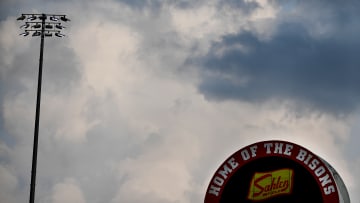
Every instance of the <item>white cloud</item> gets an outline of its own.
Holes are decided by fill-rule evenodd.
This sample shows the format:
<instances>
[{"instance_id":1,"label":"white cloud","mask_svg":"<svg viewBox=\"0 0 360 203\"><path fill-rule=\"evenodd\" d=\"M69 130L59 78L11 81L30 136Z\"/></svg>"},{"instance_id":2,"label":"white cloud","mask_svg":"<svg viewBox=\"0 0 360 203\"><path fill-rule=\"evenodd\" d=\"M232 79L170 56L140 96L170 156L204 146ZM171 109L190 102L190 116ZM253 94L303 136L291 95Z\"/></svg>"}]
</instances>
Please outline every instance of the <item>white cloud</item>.
<instances>
[{"instance_id":1,"label":"white cloud","mask_svg":"<svg viewBox=\"0 0 360 203\"><path fill-rule=\"evenodd\" d=\"M118 193L113 202L119 202L123 201L130 202L137 202L149 196L155 199L149 199L152 201L159 199L165 202L187 202L186 198L184 195L184 191L188 191L191 186L190 183L191 177L184 163L180 160L168 159L158 156L149 158L146 154L145 156L134 161L131 160L127 161L123 161L120 165L121 168L126 168L121 172L126 174L126 179L120 188Z\"/></svg>"},{"instance_id":2,"label":"white cloud","mask_svg":"<svg viewBox=\"0 0 360 203\"><path fill-rule=\"evenodd\" d=\"M122 88L122 86L131 84L131 80L135 80L131 76L132 69L136 68L138 59L136 53L140 39L135 32L125 25L119 25L114 22L104 22L98 20L94 20L78 28L73 34L74 35L71 39L71 44L73 45L75 52L82 64L81 65L87 69L84 72L83 79L85 84L97 92L105 92L109 89L116 88Z\"/></svg>"},{"instance_id":3,"label":"white cloud","mask_svg":"<svg viewBox=\"0 0 360 203\"><path fill-rule=\"evenodd\" d=\"M9 203L16 202L17 198L16 198L18 183L17 177L13 174L6 168L0 165L0 183L1 181L0 188L0 197L1 201L5 203Z\"/></svg>"},{"instance_id":4,"label":"white cloud","mask_svg":"<svg viewBox=\"0 0 360 203\"><path fill-rule=\"evenodd\" d=\"M83 195L81 190L75 180L71 179L65 179L64 182L56 184L54 187L52 196L51 201L53 203L61 203L65 202L72 203L84 203L86 202Z\"/></svg>"}]
</instances>

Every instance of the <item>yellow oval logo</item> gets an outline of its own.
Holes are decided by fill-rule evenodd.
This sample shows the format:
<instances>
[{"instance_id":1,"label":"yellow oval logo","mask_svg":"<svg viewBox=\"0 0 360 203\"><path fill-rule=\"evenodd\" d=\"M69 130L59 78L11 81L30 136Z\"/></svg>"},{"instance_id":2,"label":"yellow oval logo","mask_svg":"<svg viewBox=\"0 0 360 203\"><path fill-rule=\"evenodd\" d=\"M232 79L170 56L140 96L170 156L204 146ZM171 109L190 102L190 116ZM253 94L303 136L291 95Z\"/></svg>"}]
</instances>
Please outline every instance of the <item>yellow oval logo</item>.
<instances>
[{"instance_id":1,"label":"yellow oval logo","mask_svg":"<svg viewBox=\"0 0 360 203\"><path fill-rule=\"evenodd\" d=\"M248 197L248 199L256 201L268 199L278 195L291 194L292 190L293 180L293 175L294 171L291 169L285 168L287 169L283 169L267 172L256 172L253 176L250 186Z\"/></svg>"}]
</instances>

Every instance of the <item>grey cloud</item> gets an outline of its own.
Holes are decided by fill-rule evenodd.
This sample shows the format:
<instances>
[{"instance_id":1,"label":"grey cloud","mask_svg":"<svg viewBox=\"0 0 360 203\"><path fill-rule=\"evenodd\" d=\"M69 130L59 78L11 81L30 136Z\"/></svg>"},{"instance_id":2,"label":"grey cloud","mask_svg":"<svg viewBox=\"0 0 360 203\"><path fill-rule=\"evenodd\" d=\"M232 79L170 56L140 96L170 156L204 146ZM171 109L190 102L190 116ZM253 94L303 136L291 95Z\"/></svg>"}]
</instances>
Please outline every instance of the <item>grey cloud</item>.
<instances>
[{"instance_id":1,"label":"grey cloud","mask_svg":"<svg viewBox=\"0 0 360 203\"><path fill-rule=\"evenodd\" d=\"M199 91L209 99L220 100L243 100L251 102L261 102L275 98L297 100L305 103L323 111L339 113L349 112L357 106L360 98L360 81L358 77L360 74L358 54L360 50L360 41L355 34L349 31L351 24L343 26L345 30L337 30L322 36L314 36L305 24L298 22L284 22L279 25L275 34L270 40L265 41L260 39L253 32L246 32L234 35L224 36L221 42L214 44L206 57L193 60L200 63L206 73L199 87ZM243 48L230 48L236 45ZM219 55L220 49L225 50Z\"/></svg>"},{"instance_id":2,"label":"grey cloud","mask_svg":"<svg viewBox=\"0 0 360 203\"><path fill-rule=\"evenodd\" d=\"M9 101L14 100L21 94L27 92L26 102L29 108L35 108L36 89L38 72L40 38L29 38L30 43L30 47L28 48L24 46L24 50L19 51L12 59L9 59L7 51L0 47L1 58L0 66L2 69L0 72L1 79L0 84L2 88L0 92L0 102L1 106L0 111L1 115L3 116L5 98ZM52 95L57 94L65 95L69 93L69 90L78 84L80 77L80 64L76 61L73 50L66 47L67 42L66 39L52 39L48 38L45 40L44 55L43 80L42 97L43 101L45 100L48 94ZM3 117L0 117L0 124L1 128L0 137L5 139L8 144L14 143L14 139L8 135L7 129L5 126L5 122ZM5 61L11 60L11 64L7 64ZM23 45L16 45L20 47ZM22 36L16 36L20 38ZM17 39L20 41L23 39Z\"/></svg>"},{"instance_id":3,"label":"grey cloud","mask_svg":"<svg viewBox=\"0 0 360 203\"><path fill-rule=\"evenodd\" d=\"M157 9L161 8L164 4L164 1L160 0L150 0L146 1L142 0L118 0L116 1L124 3L135 9L141 9L145 8L149 9L150 8ZM243 11L250 11L258 7L259 5L255 2L248 2L244 0L223 0L218 2L218 7L220 8L226 5L228 5L232 7L235 7ZM176 7L185 9L202 5L206 2L209 2L203 0L195 2L190 0L167 0L166 3L170 5L175 5Z\"/></svg>"},{"instance_id":4,"label":"grey cloud","mask_svg":"<svg viewBox=\"0 0 360 203\"><path fill-rule=\"evenodd\" d=\"M16 12L22 12L20 11L19 10L19 2L15 1L7 0L1 0L0 3L0 21L2 21L6 19L9 15L16 15L20 14Z\"/></svg>"},{"instance_id":5,"label":"grey cloud","mask_svg":"<svg viewBox=\"0 0 360 203\"><path fill-rule=\"evenodd\" d=\"M147 1L141 0L117 0L117 2L125 3L126 4L130 6L135 9L154 8L160 8L161 4L161 1L157 0L151 0Z\"/></svg>"},{"instance_id":6,"label":"grey cloud","mask_svg":"<svg viewBox=\"0 0 360 203\"><path fill-rule=\"evenodd\" d=\"M227 5L232 7L233 8L240 9L238 10L244 11L248 14L255 9L259 7L259 4L256 2L252 2L241 0L242 1L236 0L221 0L223 1L219 1L219 7L222 7Z\"/></svg>"},{"instance_id":7,"label":"grey cloud","mask_svg":"<svg viewBox=\"0 0 360 203\"><path fill-rule=\"evenodd\" d=\"M71 89L78 85L79 81L81 78L81 65L79 61L78 61L74 52L71 48L67 47L68 42L69 43L68 39L50 38L45 42L44 53L44 81L46 88L43 90L47 90L51 94L67 93Z\"/></svg>"}]
</instances>

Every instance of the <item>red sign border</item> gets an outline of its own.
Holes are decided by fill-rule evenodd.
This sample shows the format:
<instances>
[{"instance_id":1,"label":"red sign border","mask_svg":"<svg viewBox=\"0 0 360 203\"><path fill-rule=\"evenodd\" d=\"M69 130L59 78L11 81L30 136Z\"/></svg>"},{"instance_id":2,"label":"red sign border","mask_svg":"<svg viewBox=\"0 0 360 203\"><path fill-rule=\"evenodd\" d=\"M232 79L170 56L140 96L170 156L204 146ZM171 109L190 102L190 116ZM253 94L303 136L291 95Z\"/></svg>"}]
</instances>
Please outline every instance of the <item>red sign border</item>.
<instances>
[{"instance_id":1,"label":"red sign border","mask_svg":"<svg viewBox=\"0 0 360 203\"><path fill-rule=\"evenodd\" d=\"M233 154L220 165L211 179L209 186L207 188L204 203L220 203L221 196L222 192L228 181L239 169L248 163L261 158L270 157L283 157L294 161L304 167L314 178L322 189L322 193L323 201L327 203L340 203L339 192L335 180L332 173L328 168L326 163L319 157L307 149L294 143L278 140L270 140L268 141L262 141L247 146L239 150ZM330 194L326 195L320 181L318 176L314 173L321 167L325 169L324 174L328 174L332 184L334 185L333 192ZM315 169L312 169L315 164L310 164L315 158L318 162ZM227 174L223 174L225 169L226 169ZM300 159L304 158L304 160Z\"/></svg>"}]
</instances>

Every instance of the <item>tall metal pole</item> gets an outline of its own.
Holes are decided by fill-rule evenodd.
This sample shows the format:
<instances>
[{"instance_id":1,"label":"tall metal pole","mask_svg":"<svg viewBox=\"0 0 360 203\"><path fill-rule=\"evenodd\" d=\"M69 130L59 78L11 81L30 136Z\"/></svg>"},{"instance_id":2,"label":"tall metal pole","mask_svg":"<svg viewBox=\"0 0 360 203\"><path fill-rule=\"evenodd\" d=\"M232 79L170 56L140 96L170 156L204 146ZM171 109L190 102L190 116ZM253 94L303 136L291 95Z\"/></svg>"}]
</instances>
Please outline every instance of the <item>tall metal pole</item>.
<instances>
[{"instance_id":1,"label":"tall metal pole","mask_svg":"<svg viewBox=\"0 0 360 203\"><path fill-rule=\"evenodd\" d=\"M34 203L35 197L36 174L37 162L38 141L39 126L40 112L41 95L42 77L43 58L44 44L44 39L45 21L46 17L45 14L42 14L42 19L41 24L42 24L41 29L41 33L40 54L39 61L38 82L37 90L36 111L35 119L34 136L33 150L32 163L31 178L30 191L30 203Z\"/></svg>"},{"instance_id":2,"label":"tall metal pole","mask_svg":"<svg viewBox=\"0 0 360 203\"><path fill-rule=\"evenodd\" d=\"M29 202L34 203L35 199L36 173L37 163L38 142L40 111L41 96L42 78L43 61L44 43L44 38L53 36L53 34L58 37L62 37L66 35L61 34L61 30L66 27L61 25L60 20L64 22L70 21L65 15L47 14L23 14L16 20L28 20L19 28L25 28L25 32L19 35L28 36L31 32L33 36L41 36L40 51L39 63L38 80L37 90L36 111L35 116L34 139L33 145L32 166L31 174L30 193L30 198ZM50 20L46 22L47 16L50 16Z\"/></svg>"}]
</instances>

